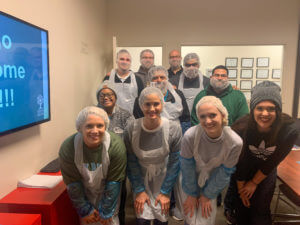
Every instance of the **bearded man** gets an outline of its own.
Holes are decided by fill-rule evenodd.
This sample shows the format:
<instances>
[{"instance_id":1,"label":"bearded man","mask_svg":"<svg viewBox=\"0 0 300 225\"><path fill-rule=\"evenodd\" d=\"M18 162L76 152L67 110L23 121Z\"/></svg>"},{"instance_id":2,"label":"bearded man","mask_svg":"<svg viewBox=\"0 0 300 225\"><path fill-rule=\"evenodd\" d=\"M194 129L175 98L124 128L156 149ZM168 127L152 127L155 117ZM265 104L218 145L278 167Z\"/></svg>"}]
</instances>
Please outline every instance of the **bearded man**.
<instances>
[{"instance_id":1,"label":"bearded man","mask_svg":"<svg viewBox=\"0 0 300 225\"><path fill-rule=\"evenodd\" d=\"M189 109L190 113L192 111L193 103L196 95L201 91L207 86L208 86L210 81L208 77L202 75L201 71L199 70L200 64L199 56L195 53L188 53L184 58L184 66L183 71L179 79L178 88L178 89L182 91L186 99Z\"/></svg>"},{"instance_id":2,"label":"bearded man","mask_svg":"<svg viewBox=\"0 0 300 225\"><path fill-rule=\"evenodd\" d=\"M245 97L243 93L239 90L234 90L228 80L228 68L222 65L219 65L214 68L212 72L212 76L210 78L210 84L196 96L193 106L191 116L191 126L198 125L199 121L197 117L195 107L202 97L210 95L220 98L223 104L226 108L228 112L228 124L229 126L238 119L243 116L249 113L248 105Z\"/></svg>"}]
</instances>

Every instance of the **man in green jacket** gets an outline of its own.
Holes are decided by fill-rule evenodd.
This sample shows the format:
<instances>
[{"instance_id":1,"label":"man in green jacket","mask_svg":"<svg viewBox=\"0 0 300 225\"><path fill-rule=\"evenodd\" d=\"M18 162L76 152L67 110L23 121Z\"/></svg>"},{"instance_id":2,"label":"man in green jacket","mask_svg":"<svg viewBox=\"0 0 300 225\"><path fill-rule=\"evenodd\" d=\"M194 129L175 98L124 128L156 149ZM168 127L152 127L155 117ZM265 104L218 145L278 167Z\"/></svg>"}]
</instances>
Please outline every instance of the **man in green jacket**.
<instances>
[{"instance_id":1,"label":"man in green jacket","mask_svg":"<svg viewBox=\"0 0 300 225\"><path fill-rule=\"evenodd\" d=\"M223 104L226 108L228 112L228 124L229 126L239 118L244 115L249 113L249 111L246 99L243 93L239 90L234 90L228 80L228 68L222 65L220 65L213 68L212 75L210 79L210 84L196 96L193 106L191 116L191 126L198 125L199 121L196 114L196 106L202 97L210 95L220 98Z\"/></svg>"}]
</instances>

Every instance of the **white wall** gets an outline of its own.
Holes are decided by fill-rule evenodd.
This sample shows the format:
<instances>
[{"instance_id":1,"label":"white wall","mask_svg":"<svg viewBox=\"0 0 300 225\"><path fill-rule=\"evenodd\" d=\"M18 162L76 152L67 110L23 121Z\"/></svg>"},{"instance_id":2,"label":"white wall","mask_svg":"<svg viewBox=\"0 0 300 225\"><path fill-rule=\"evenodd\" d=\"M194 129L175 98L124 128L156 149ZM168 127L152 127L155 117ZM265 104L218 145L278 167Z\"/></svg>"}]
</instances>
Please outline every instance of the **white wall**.
<instances>
[{"instance_id":1,"label":"white wall","mask_svg":"<svg viewBox=\"0 0 300 225\"><path fill-rule=\"evenodd\" d=\"M50 85L51 115L51 121L46 123L23 130L15 133L0 137L0 198L8 193L15 188L18 180L26 178L37 172L48 162L57 157L59 147L63 140L75 131L75 119L80 109L87 105L93 104L96 100L95 93L101 77L104 73L106 69L106 37L106 0L53 0L49 1L43 0L26 0L26 2L19 0L0 0L1 10L2 11L41 27L49 31Z\"/></svg>"},{"instance_id":2,"label":"white wall","mask_svg":"<svg viewBox=\"0 0 300 225\"><path fill-rule=\"evenodd\" d=\"M298 29L300 10L300 0L290 0L286 1L278 0L251 0L246 1L234 0L187 0L183 1L165 0L132 0L128 1L120 0L111 0L107 2L108 4L108 31L109 36L116 36L118 41L118 46L163 46L163 65L168 67L168 52L175 48L180 49L180 45L284 45L284 56L283 69L286 78L282 83L282 90L283 99L286 103L283 108L284 112L291 113L292 109L293 90L295 75L297 49Z\"/></svg>"}]
</instances>

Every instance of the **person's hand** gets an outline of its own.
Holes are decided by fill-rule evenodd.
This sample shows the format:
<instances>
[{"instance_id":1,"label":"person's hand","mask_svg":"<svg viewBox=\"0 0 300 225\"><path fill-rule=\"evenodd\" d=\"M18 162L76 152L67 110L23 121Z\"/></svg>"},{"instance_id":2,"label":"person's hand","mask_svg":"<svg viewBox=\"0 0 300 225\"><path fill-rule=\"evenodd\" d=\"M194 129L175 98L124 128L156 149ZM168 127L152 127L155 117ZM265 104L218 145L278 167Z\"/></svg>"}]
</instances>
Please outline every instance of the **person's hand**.
<instances>
[{"instance_id":1,"label":"person's hand","mask_svg":"<svg viewBox=\"0 0 300 225\"><path fill-rule=\"evenodd\" d=\"M201 195L199 199L200 207L201 205L202 217L206 218L210 217L212 211L211 200L203 195Z\"/></svg>"},{"instance_id":2,"label":"person's hand","mask_svg":"<svg viewBox=\"0 0 300 225\"><path fill-rule=\"evenodd\" d=\"M244 196L248 198L249 199L251 198L255 191L257 187L257 184L256 184L250 180L251 181L246 182L244 186L239 190L239 194Z\"/></svg>"},{"instance_id":3,"label":"person's hand","mask_svg":"<svg viewBox=\"0 0 300 225\"><path fill-rule=\"evenodd\" d=\"M156 207L159 202L161 205L161 213L167 215L169 212L170 203L170 199L169 196L165 195L161 193L157 196L155 203L155 205Z\"/></svg>"},{"instance_id":4,"label":"person's hand","mask_svg":"<svg viewBox=\"0 0 300 225\"><path fill-rule=\"evenodd\" d=\"M188 196L184 203L183 207L184 211L184 213L187 217L190 212L190 216L191 218L194 214L194 210L195 211L197 207L198 209L198 202L197 198L192 196Z\"/></svg>"},{"instance_id":5,"label":"person's hand","mask_svg":"<svg viewBox=\"0 0 300 225\"><path fill-rule=\"evenodd\" d=\"M249 197L247 197L244 195L240 194L240 197L244 206L249 208L250 206L250 202L248 198Z\"/></svg>"},{"instance_id":6,"label":"person's hand","mask_svg":"<svg viewBox=\"0 0 300 225\"><path fill-rule=\"evenodd\" d=\"M94 211L90 214L80 219L84 222L83 223L87 224L94 223L100 221L99 211L98 213L98 211L94 209Z\"/></svg>"},{"instance_id":7,"label":"person's hand","mask_svg":"<svg viewBox=\"0 0 300 225\"><path fill-rule=\"evenodd\" d=\"M145 191L138 193L136 196L134 204L135 210L137 214L142 214L144 209L144 205L146 201L149 206L150 206L150 199L146 192Z\"/></svg>"}]
</instances>

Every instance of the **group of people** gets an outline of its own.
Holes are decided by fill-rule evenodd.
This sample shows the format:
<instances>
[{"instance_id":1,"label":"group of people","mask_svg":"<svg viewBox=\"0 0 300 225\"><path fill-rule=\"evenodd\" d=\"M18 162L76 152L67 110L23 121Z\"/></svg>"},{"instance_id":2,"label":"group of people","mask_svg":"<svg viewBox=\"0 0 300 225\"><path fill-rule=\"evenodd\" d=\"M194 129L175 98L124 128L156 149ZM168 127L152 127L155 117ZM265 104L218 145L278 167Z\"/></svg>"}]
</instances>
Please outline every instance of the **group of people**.
<instances>
[{"instance_id":1,"label":"group of people","mask_svg":"<svg viewBox=\"0 0 300 225\"><path fill-rule=\"evenodd\" d=\"M87 107L80 111L76 120L77 132L66 139L61 146L59 154L62 175L70 198L79 215L82 224L101 224L106 225L125 224L126 176L130 181L136 215L136 225L168 224L168 217L174 208L182 214L185 225L194 225L215 224L217 205L217 197L225 187L229 185L225 200L225 215L231 219L235 219L236 224L271 224L270 204L274 191L276 176L276 167L290 151L298 135L297 131L293 126L293 119L282 112L282 104L279 85L266 80L253 88L250 103L250 114L246 99L242 92L233 88L228 80L228 69L222 65L214 67L210 79L200 72L200 59L196 53L187 54L184 58L182 67L180 51L172 50L169 55L170 70L160 66L154 66L154 53L149 49L143 50L140 55L141 66L136 74L130 70L131 56L124 48L117 53L117 68L105 77L96 94L98 105Z\"/></svg>"}]
</instances>

